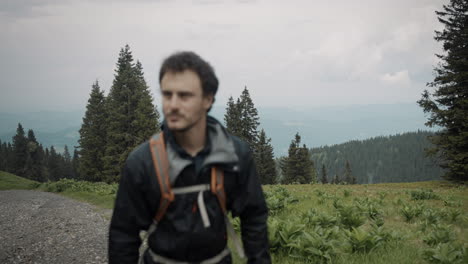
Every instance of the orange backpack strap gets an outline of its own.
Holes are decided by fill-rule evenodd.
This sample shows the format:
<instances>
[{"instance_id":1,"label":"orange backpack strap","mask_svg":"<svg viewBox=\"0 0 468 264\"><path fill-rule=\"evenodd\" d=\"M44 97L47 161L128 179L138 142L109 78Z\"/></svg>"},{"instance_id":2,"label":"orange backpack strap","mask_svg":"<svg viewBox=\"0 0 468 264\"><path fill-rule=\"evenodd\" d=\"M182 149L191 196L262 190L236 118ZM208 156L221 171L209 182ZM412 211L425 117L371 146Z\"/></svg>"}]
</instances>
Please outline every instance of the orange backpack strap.
<instances>
[{"instance_id":1,"label":"orange backpack strap","mask_svg":"<svg viewBox=\"0 0 468 264\"><path fill-rule=\"evenodd\" d=\"M157 134L150 139L150 148L152 156L154 166L156 174L160 189L161 197L159 207L154 218L158 223L162 219L167 209L170 204L174 199L174 194L171 189L169 177L169 162L168 162L163 133Z\"/></svg>"},{"instance_id":2,"label":"orange backpack strap","mask_svg":"<svg viewBox=\"0 0 468 264\"><path fill-rule=\"evenodd\" d=\"M224 171L216 167L212 167L211 172L211 189L212 193L216 195L217 197L224 214L228 213L227 212L226 203L226 196L224 188Z\"/></svg>"}]
</instances>

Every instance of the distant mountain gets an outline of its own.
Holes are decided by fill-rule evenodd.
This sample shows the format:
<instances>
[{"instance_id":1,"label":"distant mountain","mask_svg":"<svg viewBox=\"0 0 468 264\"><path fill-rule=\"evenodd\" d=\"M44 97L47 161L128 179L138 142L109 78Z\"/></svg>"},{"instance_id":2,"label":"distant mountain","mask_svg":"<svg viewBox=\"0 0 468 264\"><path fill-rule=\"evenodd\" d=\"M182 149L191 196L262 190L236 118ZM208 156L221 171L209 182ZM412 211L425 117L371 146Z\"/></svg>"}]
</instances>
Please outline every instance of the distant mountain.
<instances>
[{"instance_id":1,"label":"distant mountain","mask_svg":"<svg viewBox=\"0 0 468 264\"><path fill-rule=\"evenodd\" d=\"M390 135L411 131L427 129L424 125L426 119L420 107L416 103L412 104L364 105L308 108L299 110L293 110L288 108L272 107L258 107L261 127L265 129L267 136L272 138L272 142L276 156L286 155L288 147L296 132L300 133L303 142L309 147L316 147L379 136ZM25 129L33 129L40 142L47 146L53 145L62 150L64 144L71 146L77 145L78 133L85 110L78 111L60 112L9 113L0 113L0 140L5 141L10 141L15 132L19 121ZM215 105L210 113L220 121L224 123L225 106Z\"/></svg>"},{"instance_id":2,"label":"distant mountain","mask_svg":"<svg viewBox=\"0 0 468 264\"><path fill-rule=\"evenodd\" d=\"M326 169L329 182L336 173L339 177L343 178L346 161L349 161L352 173L357 179L358 183L406 182L410 182L434 180L440 180L444 172L441 168L437 166L431 158L426 157L424 150L432 146L427 137L434 134L433 132L424 131L420 131L382 137L378 137L364 140L355 140L340 144L310 149L310 151L320 179L322 164Z\"/></svg>"},{"instance_id":3,"label":"distant mountain","mask_svg":"<svg viewBox=\"0 0 468 264\"><path fill-rule=\"evenodd\" d=\"M45 147L49 147L53 145L57 152L63 152L65 144L67 145L72 153L74 148L74 147L78 145L79 131L80 127L75 126L71 127L54 132L49 132L37 131L33 128L32 128L38 141ZM10 132L4 133L0 135L0 140L3 142L12 142L12 137L15 135L16 131L12 131ZM28 133L26 129L30 129L32 127L25 127L26 133Z\"/></svg>"},{"instance_id":4,"label":"distant mountain","mask_svg":"<svg viewBox=\"0 0 468 264\"><path fill-rule=\"evenodd\" d=\"M58 152L62 152L66 144L72 152L74 146L77 146L77 141L79 138L79 131L84 113L84 111L66 111L62 112L56 111L41 111L37 112L11 113L0 113L0 139L3 142L11 142L13 137L16 133L16 129L19 123L21 123L27 134L27 129L33 129L37 139L41 143L46 147L54 146Z\"/></svg>"},{"instance_id":5,"label":"distant mountain","mask_svg":"<svg viewBox=\"0 0 468 264\"><path fill-rule=\"evenodd\" d=\"M366 105L341 106L309 108L300 110L294 110L286 108L258 108L260 118L261 126L266 130L267 136L272 138L272 142L276 156L287 155L287 149L296 132L300 133L302 140L309 148L341 143L351 140L360 140L372 137L391 135L412 131L423 130L429 130L425 125L426 119L422 110L416 103L410 104ZM223 120L225 108L215 107L213 110L213 115Z\"/></svg>"}]
</instances>

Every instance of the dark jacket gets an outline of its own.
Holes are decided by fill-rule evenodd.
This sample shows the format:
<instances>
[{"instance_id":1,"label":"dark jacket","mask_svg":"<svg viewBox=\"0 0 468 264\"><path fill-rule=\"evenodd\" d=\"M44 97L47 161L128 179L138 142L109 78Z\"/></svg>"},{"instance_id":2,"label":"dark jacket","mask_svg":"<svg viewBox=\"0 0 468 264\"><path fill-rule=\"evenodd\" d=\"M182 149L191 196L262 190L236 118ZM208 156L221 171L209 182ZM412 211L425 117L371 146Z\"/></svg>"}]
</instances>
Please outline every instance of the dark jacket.
<instances>
[{"instance_id":1,"label":"dark jacket","mask_svg":"<svg viewBox=\"0 0 468 264\"><path fill-rule=\"evenodd\" d=\"M173 188L210 182L210 167L215 166L222 168L224 172L224 185L227 197L227 209L235 216L240 216L242 239L248 263L271 263L269 251L266 221L268 214L264 196L256 172L252 154L248 145L236 137L229 134L221 124L212 117L207 118L207 143L204 149L194 157L187 154L175 141L169 130L163 125L170 170L170 178ZM153 165L148 141L136 148L129 156L123 170L110 227L109 240L109 263L138 263L138 249L141 243L139 235L140 230L147 230L152 222L160 202L160 191ZM182 261L197 262L215 256L227 246L227 236L223 213L215 195L210 192L204 192L204 199L211 224L209 228L204 227L197 206L197 194L193 193L180 195L171 203L155 232L149 237L148 244L153 251L160 255Z\"/></svg>"}]
</instances>

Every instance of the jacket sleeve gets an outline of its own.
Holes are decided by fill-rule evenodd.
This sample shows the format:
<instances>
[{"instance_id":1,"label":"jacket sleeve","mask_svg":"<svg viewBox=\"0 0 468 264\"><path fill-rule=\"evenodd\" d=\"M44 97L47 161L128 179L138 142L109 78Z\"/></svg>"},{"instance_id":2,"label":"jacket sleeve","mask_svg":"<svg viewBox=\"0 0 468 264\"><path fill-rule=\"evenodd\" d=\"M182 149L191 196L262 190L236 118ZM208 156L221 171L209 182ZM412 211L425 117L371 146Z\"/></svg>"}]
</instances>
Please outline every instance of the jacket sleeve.
<instances>
[{"instance_id":1,"label":"jacket sleeve","mask_svg":"<svg viewBox=\"0 0 468 264\"><path fill-rule=\"evenodd\" d=\"M241 222L241 231L244 248L249 264L256 264L271 263L268 240L267 227L268 210L266 204L262 189L257 175L255 166L251 152L248 152L245 158L246 162L245 166L241 170L242 183L240 187L240 195L235 203L233 215L239 215Z\"/></svg>"},{"instance_id":2,"label":"jacket sleeve","mask_svg":"<svg viewBox=\"0 0 468 264\"><path fill-rule=\"evenodd\" d=\"M143 167L134 160L129 157L123 170L118 190L113 213L110 225L109 236L108 255L110 264L125 263L137 263L139 255L139 248L141 244L141 240L139 234L141 230L145 230L149 227L152 218L149 214L150 210L145 200L143 192L141 188L144 178Z\"/></svg>"}]
</instances>

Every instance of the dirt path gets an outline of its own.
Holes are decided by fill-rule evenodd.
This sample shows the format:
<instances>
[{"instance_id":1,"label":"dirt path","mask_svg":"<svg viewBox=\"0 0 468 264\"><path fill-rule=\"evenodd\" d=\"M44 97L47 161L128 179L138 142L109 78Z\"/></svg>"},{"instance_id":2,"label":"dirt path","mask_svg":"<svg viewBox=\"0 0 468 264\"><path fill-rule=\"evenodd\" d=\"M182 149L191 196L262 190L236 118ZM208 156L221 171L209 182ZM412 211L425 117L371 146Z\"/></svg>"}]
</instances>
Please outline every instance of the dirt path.
<instances>
[{"instance_id":1,"label":"dirt path","mask_svg":"<svg viewBox=\"0 0 468 264\"><path fill-rule=\"evenodd\" d=\"M36 191L14 190L12 191L0 191L0 263L103 263L107 263L107 241L109 220L103 216L103 212L98 212L92 205L72 200L56 194Z\"/></svg>"}]
</instances>

